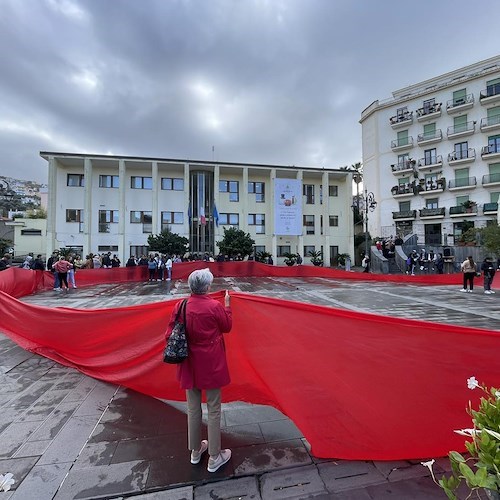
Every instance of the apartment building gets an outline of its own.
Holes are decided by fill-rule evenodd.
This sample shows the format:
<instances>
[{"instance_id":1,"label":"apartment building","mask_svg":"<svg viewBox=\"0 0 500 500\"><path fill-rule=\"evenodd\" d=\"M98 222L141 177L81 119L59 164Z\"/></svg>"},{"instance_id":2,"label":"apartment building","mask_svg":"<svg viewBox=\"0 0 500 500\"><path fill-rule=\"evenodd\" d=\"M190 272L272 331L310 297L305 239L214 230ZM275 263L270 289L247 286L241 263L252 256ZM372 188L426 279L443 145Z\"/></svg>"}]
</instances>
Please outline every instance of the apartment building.
<instances>
[{"instance_id":1,"label":"apartment building","mask_svg":"<svg viewBox=\"0 0 500 500\"><path fill-rule=\"evenodd\" d=\"M457 243L462 232L472 226L481 227L497 221L498 205L500 190L500 55L393 92L391 99L374 102L361 113L364 177L365 187L373 192L378 203L377 211L370 217L369 230L373 236L380 236L417 234L420 245L453 245Z\"/></svg>"},{"instance_id":2,"label":"apartment building","mask_svg":"<svg viewBox=\"0 0 500 500\"><path fill-rule=\"evenodd\" d=\"M191 252L218 254L217 242L223 238L224 228L236 227L250 234L255 241L255 252L266 251L273 255L275 263L280 264L286 252L299 253L304 257L304 264L310 263L307 256L310 251L322 251L325 265L329 265L339 253L353 253L352 174L344 170L289 166L242 164L222 162L153 158L41 152L41 156L48 162L47 255L57 248L70 247L83 254L110 251L117 254L123 263L131 255L140 255L148 252L148 235L159 233L168 227L175 233L188 238Z\"/></svg>"}]
</instances>

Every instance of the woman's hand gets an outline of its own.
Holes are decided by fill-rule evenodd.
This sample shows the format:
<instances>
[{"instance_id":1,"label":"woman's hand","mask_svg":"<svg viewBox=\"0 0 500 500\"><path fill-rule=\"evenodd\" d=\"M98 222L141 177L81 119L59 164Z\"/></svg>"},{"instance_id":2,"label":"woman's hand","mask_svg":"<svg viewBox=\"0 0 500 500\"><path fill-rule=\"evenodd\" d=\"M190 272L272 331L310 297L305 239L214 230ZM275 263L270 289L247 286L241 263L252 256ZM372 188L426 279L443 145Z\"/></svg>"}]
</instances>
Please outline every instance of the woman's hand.
<instances>
[{"instance_id":1,"label":"woman's hand","mask_svg":"<svg viewBox=\"0 0 500 500\"><path fill-rule=\"evenodd\" d=\"M230 297L229 292L230 291L226 290L225 297L225 307L230 307Z\"/></svg>"}]
</instances>

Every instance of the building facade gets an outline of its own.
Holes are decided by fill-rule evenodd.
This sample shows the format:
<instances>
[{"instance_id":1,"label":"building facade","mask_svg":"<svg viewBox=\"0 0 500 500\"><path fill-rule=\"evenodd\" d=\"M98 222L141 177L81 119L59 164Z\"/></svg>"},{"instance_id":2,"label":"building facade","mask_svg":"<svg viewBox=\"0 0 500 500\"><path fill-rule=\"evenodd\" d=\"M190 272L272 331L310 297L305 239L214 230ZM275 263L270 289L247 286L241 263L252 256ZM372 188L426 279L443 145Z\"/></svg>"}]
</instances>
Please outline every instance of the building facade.
<instances>
[{"instance_id":1,"label":"building facade","mask_svg":"<svg viewBox=\"0 0 500 500\"><path fill-rule=\"evenodd\" d=\"M240 164L206 161L41 152L41 156L48 162L47 254L58 248L72 248L83 254L107 252L116 253L124 263L130 255L139 255L148 253L148 235L157 234L168 227L175 233L188 238L191 253L218 255L217 242L223 238L224 228L236 227L250 234L255 241L255 252L266 251L273 255L275 263L281 264L285 253L300 253L307 265L309 251L322 251L325 265L331 264L339 253L353 254L352 174L344 170L287 166Z\"/></svg>"},{"instance_id":2,"label":"building facade","mask_svg":"<svg viewBox=\"0 0 500 500\"><path fill-rule=\"evenodd\" d=\"M462 233L470 227L482 227L490 223L496 223L500 190L500 55L394 92L393 97L384 101L375 101L361 114L364 175L365 186L374 193L378 204L377 211L371 216L369 229L372 235L381 236L417 234L420 245L453 245L458 242Z\"/></svg>"}]
</instances>

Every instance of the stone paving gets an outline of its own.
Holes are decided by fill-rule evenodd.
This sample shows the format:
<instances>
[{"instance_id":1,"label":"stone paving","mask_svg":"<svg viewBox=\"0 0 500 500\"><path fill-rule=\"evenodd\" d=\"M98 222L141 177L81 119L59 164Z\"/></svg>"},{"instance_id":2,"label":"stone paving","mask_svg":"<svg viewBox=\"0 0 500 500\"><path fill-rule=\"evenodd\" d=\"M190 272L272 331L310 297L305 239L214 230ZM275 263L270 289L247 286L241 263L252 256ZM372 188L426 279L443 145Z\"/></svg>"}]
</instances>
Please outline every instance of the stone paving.
<instances>
[{"instance_id":1,"label":"stone paving","mask_svg":"<svg viewBox=\"0 0 500 500\"><path fill-rule=\"evenodd\" d=\"M308 444L294 424L274 408L237 402L223 405L223 445L233 449L232 460L213 475L206 471L206 459L196 466L190 465L187 449L185 403L157 400L124 388L98 381L42 357L28 353L0 333L0 407L0 473L12 472L16 480L13 491L0 494L0 499L28 500L107 499L132 497L150 500L211 499L371 499L437 499L446 497L418 461L385 462L320 460L310 454ZM484 295L480 286L471 294L459 293L460 286L422 287L405 284L403 276L400 284L345 282L319 278L227 278L215 280L213 290L226 289L387 315L500 330L500 294ZM168 300L188 294L186 282L135 283L81 288L64 293L49 291L22 298L25 302L50 307L103 308ZM434 469L439 473L449 469L447 459L438 459Z\"/></svg>"}]
</instances>

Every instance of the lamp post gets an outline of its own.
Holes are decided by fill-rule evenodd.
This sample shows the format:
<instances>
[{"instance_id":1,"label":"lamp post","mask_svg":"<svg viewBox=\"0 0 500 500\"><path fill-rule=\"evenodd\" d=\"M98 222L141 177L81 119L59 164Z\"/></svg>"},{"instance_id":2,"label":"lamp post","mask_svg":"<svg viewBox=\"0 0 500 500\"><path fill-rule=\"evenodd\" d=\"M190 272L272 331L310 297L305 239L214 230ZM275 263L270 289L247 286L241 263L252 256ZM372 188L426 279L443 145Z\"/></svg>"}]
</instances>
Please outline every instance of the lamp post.
<instances>
[{"instance_id":1,"label":"lamp post","mask_svg":"<svg viewBox=\"0 0 500 500\"><path fill-rule=\"evenodd\" d=\"M369 256L368 249L368 213L374 211L377 205L373 192L368 192L365 188L364 205L364 210L365 218L364 216L365 228L365 256Z\"/></svg>"}]
</instances>

